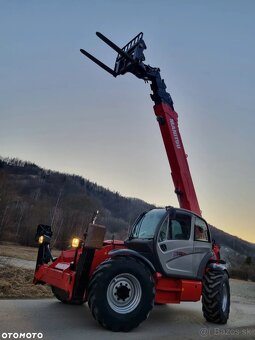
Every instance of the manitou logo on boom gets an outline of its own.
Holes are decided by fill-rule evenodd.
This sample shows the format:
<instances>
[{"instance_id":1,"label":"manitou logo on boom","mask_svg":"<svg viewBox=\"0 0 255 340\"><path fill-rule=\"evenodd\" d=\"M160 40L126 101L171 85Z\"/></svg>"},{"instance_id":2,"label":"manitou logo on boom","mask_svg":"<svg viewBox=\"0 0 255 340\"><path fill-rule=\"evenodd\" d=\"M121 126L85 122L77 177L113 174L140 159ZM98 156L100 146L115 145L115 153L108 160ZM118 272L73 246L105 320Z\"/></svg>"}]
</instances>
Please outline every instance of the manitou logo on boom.
<instances>
[{"instance_id":1,"label":"manitou logo on boom","mask_svg":"<svg viewBox=\"0 0 255 340\"><path fill-rule=\"evenodd\" d=\"M175 142L177 148L180 149L181 147L180 141L177 133L175 123L173 118L170 118L170 123L172 130Z\"/></svg>"}]
</instances>

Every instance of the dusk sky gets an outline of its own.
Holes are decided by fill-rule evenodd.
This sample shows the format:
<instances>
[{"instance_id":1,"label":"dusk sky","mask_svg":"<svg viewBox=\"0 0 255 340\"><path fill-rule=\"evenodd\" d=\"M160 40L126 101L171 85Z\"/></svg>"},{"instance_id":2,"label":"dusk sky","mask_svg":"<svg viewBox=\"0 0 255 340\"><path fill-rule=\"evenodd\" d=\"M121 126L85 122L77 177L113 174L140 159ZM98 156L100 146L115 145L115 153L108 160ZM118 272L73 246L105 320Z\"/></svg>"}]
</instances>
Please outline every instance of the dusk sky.
<instances>
[{"instance_id":1,"label":"dusk sky","mask_svg":"<svg viewBox=\"0 0 255 340\"><path fill-rule=\"evenodd\" d=\"M114 78L87 59L79 51L80 47L86 49L113 68L116 54L95 35L96 30L101 32L121 47L142 30L147 47L145 51L146 63L161 69L161 74L174 101L175 109L179 115L179 126L203 217L212 225L251 242L255 242L255 132L254 92L255 83L255 0L238 0L153 0L93 0L44 0L40 1L16 0L8 1L0 0L0 155L4 157L15 157L33 162L45 168L80 175L103 186L129 197L136 197L160 206L170 205L178 206L166 155L150 97L150 86L130 74Z\"/></svg>"}]
</instances>

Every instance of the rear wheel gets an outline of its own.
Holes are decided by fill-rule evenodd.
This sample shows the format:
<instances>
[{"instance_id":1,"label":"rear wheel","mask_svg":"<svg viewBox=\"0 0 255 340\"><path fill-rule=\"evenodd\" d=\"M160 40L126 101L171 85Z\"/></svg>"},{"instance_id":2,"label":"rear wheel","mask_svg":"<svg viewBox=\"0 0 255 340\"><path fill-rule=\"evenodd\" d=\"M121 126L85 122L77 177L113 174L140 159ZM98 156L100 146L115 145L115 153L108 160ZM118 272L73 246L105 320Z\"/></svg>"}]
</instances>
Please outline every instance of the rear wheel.
<instances>
[{"instance_id":1,"label":"rear wheel","mask_svg":"<svg viewBox=\"0 0 255 340\"><path fill-rule=\"evenodd\" d=\"M53 286L51 286L52 291L54 295L57 299L63 303L68 304L76 305L80 305L84 303L86 301L80 300L69 300L69 297L67 292L57 287Z\"/></svg>"},{"instance_id":2,"label":"rear wheel","mask_svg":"<svg viewBox=\"0 0 255 340\"><path fill-rule=\"evenodd\" d=\"M203 313L206 320L210 322L221 324L225 324L228 320L230 308L230 292L229 281L227 273L223 271L208 271L205 275L203 281L203 290L202 297Z\"/></svg>"},{"instance_id":3,"label":"rear wheel","mask_svg":"<svg viewBox=\"0 0 255 340\"><path fill-rule=\"evenodd\" d=\"M148 317L150 312L153 307L155 294L154 281L153 277L150 271L143 263L136 259L128 256L122 257L115 257L106 261L100 265L94 273L89 284L88 295L88 304L94 318L104 327L113 331L129 331L137 326Z\"/></svg>"}]
</instances>

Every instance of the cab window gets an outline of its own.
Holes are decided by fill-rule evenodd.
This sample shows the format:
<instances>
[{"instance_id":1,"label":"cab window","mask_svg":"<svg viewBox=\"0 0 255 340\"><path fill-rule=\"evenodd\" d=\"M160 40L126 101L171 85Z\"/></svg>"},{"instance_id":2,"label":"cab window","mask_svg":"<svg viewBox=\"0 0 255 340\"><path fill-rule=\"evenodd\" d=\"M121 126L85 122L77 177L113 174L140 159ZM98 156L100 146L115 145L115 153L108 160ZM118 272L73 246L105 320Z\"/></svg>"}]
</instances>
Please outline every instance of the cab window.
<instances>
[{"instance_id":1,"label":"cab window","mask_svg":"<svg viewBox=\"0 0 255 340\"><path fill-rule=\"evenodd\" d=\"M191 226L191 216L187 215L185 215L177 214L176 219L171 219L169 225L169 232L168 239L171 240L187 240L190 238Z\"/></svg>"},{"instance_id":2,"label":"cab window","mask_svg":"<svg viewBox=\"0 0 255 340\"><path fill-rule=\"evenodd\" d=\"M165 213L165 209L153 209L148 212L141 217L136 223L133 229L131 236L133 238L147 239L151 239L155 236L155 231L158 225L163 218Z\"/></svg>"},{"instance_id":3,"label":"cab window","mask_svg":"<svg viewBox=\"0 0 255 340\"><path fill-rule=\"evenodd\" d=\"M209 242L209 237L208 228L205 222L199 218L197 216L195 220L194 233L194 240L196 241Z\"/></svg>"},{"instance_id":4,"label":"cab window","mask_svg":"<svg viewBox=\"0 0 255 340\"><path fill-rule=\"evenodd\" d=\"M162 225L159 231L158 242L162 242L166 240L187 240L190 238L191 224L191 217L187 215L185 215L177 214L176 218L174 219L169 219L169 217L166 218L162 224Z\"/></svg>"}]
</instances>

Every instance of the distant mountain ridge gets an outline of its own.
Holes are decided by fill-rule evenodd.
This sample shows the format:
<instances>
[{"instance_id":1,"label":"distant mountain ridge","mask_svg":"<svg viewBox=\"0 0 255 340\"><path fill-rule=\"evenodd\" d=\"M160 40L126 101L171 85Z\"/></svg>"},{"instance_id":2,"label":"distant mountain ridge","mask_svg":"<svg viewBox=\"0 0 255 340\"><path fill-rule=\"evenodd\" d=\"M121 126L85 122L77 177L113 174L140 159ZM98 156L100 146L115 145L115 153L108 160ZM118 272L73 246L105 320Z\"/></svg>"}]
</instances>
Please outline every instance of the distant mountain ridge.
<instances>
[{"instance_id":1,"label":"distant mountain ridge","mask_svg":"<svg viewBox=\"0 0 255 340\"><path fill-rule=\"evenodd\" d=\"M28 245L34 245L34 235L37 224L42 223L53 225L54 237L54 244L59 247L64 247L69 241L72 236L81 234L92 215L93 211L100 209L100 217L98 222L106 225L109 238L114 233L116 237L124 239L127 235L128 230L138 215L144 211L156 207L139 199L125 197L116 192L111 191L78 175L70 175L44 169L32 163L14 158L0 158L0 240L7 240L16 241ZM211 226L212 237L226 249L231 249L225 254L239 254L244 257L249 256L253 257L255 253L255 244L244 240Z\"/></svg>"},{"instance_id":2,"label":"distant mountain ridge","mask_svg":"<svg viewBox=\"0 0 255 340\"><path fill-rule=\"evenodd\" d=\"M218 243L226 247L230 248L239 253L246 256L255 256L255 244L244 240L236 236L234 236L219 229L211 225L210 224L210 229L213 237Z\"/></svg>"}]
</instances>

